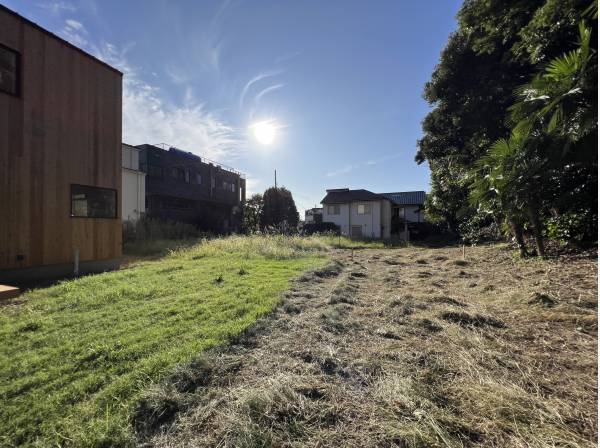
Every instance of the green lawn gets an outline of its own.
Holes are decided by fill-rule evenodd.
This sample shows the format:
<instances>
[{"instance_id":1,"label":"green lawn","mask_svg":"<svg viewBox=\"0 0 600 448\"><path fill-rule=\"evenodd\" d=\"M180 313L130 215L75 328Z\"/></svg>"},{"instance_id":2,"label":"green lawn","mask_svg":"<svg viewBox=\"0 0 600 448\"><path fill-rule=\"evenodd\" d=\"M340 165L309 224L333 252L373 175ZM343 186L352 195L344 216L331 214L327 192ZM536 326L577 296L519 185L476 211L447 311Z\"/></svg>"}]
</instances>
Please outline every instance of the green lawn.
<instances>
[{"instance_id":1,"label":"green lawn","mask_svg":"<svg viewBox=\"0 0 600 448\"><path fill-rule=\"evenodd\" d=\"M255 237L232 237L215 240L177 251L159 260L142 263L121 271L85 277L25 293L25 303L0 307L0 446L120 446L132 444L131 415L142 392L171 372L176 365L187 362L209 347L225 343L232 337L241 333L257 319L272 310L291 281L303 271L327 264L325 243L318 238Z\"/></svg>"},{"instance_id":2,"label":"green lawn","mask_svg":"<svg viewBox=\"0 0 600 448\"><path fill-rule=\"evenodd\" d=\"M328 235L321 235L319 236L315 236L314 238L333 248L350 249L382 249L387 247L402 246L406 244L402 241L387 241L376 239L352 239L344 236Z\"/></svg>"}]
</instances>

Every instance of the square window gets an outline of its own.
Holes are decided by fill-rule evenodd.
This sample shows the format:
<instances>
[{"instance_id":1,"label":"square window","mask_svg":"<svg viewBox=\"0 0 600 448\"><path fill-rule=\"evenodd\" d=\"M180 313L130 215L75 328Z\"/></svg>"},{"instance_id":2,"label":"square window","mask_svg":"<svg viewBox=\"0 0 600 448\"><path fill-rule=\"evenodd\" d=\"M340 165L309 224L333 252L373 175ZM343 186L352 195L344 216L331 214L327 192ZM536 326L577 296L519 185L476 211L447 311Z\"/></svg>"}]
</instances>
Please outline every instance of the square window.
<instances>
[{"instance_id":1,"label":"square window","mask_svg":"<svg viewBox=\"0 0 600 448\"><path fill-rule=\"evenodd\" d=\"M20 61L20 57L19 53L0 44L0 91L16 96L20 95L19 94Z\"/></svg>"},{"instance_id":2,"label":"square window","mask_svg":"<svg viewBox=\"0 0 600 448\"><path fill-rule=\"evenodd\" d=\"M117 190L111 189L71 184L71 217L101 218L117 218Z\"/></svg>"},{"instance_id":3,"label":"square window","mask_svg":"<svg viewBox=\"0 0 600 448\"><path fill-rule=\"evenodd\" d=\"M329 205L328 208L328 214L331 215L339 215L340 213L340 205L338 204L334 205Z\"/></svg>"},{"instance_id":4,"label":"square window","mask_svg":"<svg viewBox=\"0 0 600 448\"><path fill-rule=\"evenodd\" d=\"M370 204L358 204L357 209L357 213L360 215L365 215L370 214Z\"/></svg>"}]
</instances>

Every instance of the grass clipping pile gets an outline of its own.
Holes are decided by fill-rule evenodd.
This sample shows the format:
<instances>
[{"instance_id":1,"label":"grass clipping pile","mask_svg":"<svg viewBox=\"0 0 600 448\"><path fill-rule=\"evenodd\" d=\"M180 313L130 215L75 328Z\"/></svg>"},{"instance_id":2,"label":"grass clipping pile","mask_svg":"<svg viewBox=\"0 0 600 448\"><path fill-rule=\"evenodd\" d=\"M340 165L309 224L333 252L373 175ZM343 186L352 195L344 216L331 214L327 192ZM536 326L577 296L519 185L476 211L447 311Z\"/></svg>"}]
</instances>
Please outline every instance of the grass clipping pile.
<instances>
[{"instance_id":1,"label":"grass clipping pile","mask_svg":"<svg viewBox=\"0 0 600 448\"><path fill-rule=\"evenodd\" d=\"M238 447L303 446L453 447L472 446L508 446L517 447L596 446L597 420L597 360L596 261L590 258L518 261L504 245L469 250L467 260L461 260L458 249L408 249L337 251L337 263L300 279L276 313L228 347L210 352L150 391L138 408L134 424L141 444L157 447L202 446Z\"/></svg>"}]
</instances>

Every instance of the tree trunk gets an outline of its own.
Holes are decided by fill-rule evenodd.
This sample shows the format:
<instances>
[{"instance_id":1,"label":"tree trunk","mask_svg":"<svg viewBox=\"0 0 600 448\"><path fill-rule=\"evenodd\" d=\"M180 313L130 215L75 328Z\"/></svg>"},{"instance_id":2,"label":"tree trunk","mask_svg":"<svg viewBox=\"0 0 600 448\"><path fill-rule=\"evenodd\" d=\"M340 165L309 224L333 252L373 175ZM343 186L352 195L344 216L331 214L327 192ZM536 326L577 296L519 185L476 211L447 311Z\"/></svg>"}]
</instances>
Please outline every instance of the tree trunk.
<instances>
[{"instance_id":1,"label":"tree trunk","mask_svg":"<svg viewBox=\"0 0 600 448\"><path fill-rule=\"evenodd\" d=\"M513 217L509 217L509 224L516 241L518 245L521 257L524 258L528 256L527 248L524 240L522 227L518 221Z\"/></svg>"},{"instance_id":2,"label":"tree trunk","mask_svg":"<svg viewBox=\"0 0 600 448\"><path fill-rule=\"evenodd\" d=\"M531 225L532 225L535 241L537 253L539 257L545 257L545 251L540 220L539 216L539 212L537 208L531 200L528 204L528 213Z\"/></svg>"}]
</instances>

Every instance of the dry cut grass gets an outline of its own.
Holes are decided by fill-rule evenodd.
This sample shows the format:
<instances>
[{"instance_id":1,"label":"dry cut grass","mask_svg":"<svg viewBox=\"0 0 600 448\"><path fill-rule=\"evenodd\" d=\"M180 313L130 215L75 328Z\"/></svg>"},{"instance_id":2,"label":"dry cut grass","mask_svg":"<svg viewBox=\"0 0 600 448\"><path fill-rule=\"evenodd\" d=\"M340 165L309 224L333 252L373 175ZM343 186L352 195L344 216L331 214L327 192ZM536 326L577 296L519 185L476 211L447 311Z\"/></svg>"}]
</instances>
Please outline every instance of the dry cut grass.
<instances>
[{"instance_id":1,"label":"dry cut grass","mask_svg":"<svg viewBox=\"0 0 600 448\"><path fill-rule=\"evenodd\" d=\"M169 415L168 422L147 424L138 434L140 442L148 446L295 447L347 446L384 447L594 447L597 441L597 264L595 258L577 257L546 260L520 260L504 245L470 248L464 261L459 249L370 249L354 252L336 251L339 264L322 273L304 276L286 296L286 301L276 314L228 348L210 352L205 360L211 370L187 392L168 381L157 385L153 396L176 396L165 392L177 388L177 411L162 413L149 406L138 415L140 422L152 421L151 415Z\"/></svg>"}]
</instances>

